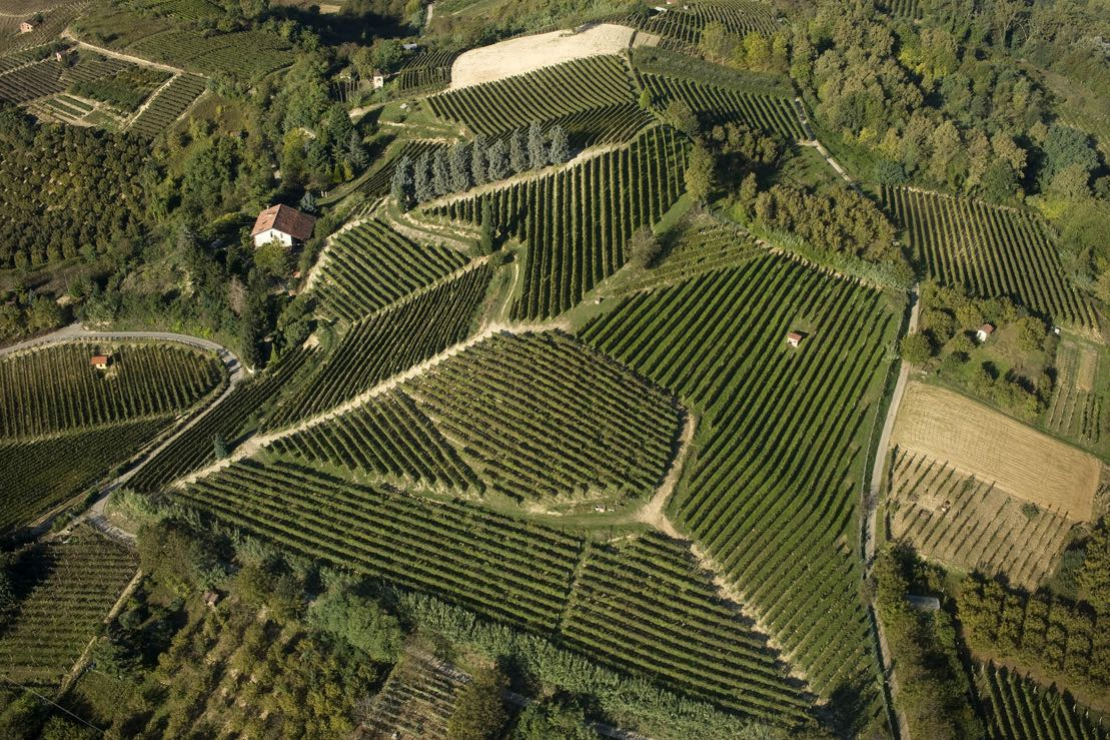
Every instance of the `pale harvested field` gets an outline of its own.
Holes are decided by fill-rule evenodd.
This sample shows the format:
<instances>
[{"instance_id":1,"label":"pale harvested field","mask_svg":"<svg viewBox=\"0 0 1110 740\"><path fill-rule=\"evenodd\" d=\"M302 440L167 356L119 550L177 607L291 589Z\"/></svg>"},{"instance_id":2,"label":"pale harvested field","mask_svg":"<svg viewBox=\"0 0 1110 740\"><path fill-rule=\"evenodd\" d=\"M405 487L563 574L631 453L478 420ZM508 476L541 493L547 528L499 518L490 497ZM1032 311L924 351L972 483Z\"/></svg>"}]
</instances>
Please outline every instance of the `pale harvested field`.
<instances>
[{"instance_id":1,"label":"pale harvested field","mask_svg":"<svg viewBox=\"0 0 1110 740\"><path fill-rule=\"evenodd\" d=\"M945 462L959 472L996 485L1018 497L1078 521L1090 520L1093 513L1093 501L1100 477L1100 463L1095 457L1056 440L983 405L950 391L912 382L908 387L895 426L893 441L899 448Z\"/></svg>"},{"instance_id":2,"label":"pale harvested field","mask_svg":"<svg viewBox=\"0 0 1110 740\"><path fill-rule=\"evenodd\" d=\"M925 558L965 570L1005 575L1012 583L1033 591L1053 569L1062 552L1074 523L1065 517L1040 508L1031 509L1028 503L987 482L965 475L942 463L919 453L897 450L891 471L889 500L891 533L897 539L907 541Z\"/></svg>"},{"instance_id":3,"label":"pale harvested field","mask_svg":"<svg viewBox=\"0 0 1110 740\"><path fill-rule=\"evenodd\" d=\"M513 39L465 52L456 59L452 67L450 89L457 89L527 73L538 69L589 56L615 54L628 47L634 33L634 29L614 24L600 24L580 33L564 30Z\"/></svg>"}]
</instances>

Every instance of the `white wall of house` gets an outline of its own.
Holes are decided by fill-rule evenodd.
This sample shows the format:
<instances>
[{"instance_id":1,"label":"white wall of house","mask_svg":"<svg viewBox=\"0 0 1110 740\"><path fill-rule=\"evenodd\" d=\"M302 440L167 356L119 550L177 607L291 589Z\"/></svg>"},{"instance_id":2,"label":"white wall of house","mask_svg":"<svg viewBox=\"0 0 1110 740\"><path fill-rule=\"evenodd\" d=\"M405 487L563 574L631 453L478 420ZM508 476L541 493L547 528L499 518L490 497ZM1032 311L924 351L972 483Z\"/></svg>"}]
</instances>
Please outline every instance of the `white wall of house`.
<instances>
[{"instance_id":1,"label":"white wall of house","mask_svg":"<svg viewBox=\"0 0 1110 740\"><path fill-rule=\"evenodd\" d=\"M293 239L290 235L275 229L269 229L254 236L254 246L258 248L275 240L286 247L291 247L293 243Z\"/></svg>"}]
</instances>

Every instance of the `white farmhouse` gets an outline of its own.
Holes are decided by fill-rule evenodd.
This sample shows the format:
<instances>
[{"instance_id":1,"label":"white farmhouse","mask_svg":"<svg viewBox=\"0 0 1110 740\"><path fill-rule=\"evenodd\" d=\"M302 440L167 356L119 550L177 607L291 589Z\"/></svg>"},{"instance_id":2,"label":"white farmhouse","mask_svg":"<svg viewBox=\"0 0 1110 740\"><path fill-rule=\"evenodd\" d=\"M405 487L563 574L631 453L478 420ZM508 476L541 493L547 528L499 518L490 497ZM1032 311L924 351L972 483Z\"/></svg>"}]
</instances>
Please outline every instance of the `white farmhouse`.
<instances>
[{"instance_id":1,"label":"white farmhouse","mask_svg":"<svg viewBox=\"0 0 1110 740\"><path fill-rule=\"evenodd\" d=\"M286 247L292 247L294 243L306 241L312 234L315 218L288 206L279 204L261 211L251 232L254 245L257 248L272 242L276 242Z\"/></svg>"}]
</instances>

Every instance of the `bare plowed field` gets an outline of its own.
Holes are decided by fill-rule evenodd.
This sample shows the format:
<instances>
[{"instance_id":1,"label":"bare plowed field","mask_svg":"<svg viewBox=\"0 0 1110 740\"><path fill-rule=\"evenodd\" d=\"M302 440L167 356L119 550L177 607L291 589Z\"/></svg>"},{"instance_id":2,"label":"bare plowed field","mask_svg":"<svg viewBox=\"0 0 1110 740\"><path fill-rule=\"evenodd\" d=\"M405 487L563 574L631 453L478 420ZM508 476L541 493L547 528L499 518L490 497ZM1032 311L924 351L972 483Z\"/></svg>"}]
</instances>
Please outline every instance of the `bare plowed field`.
<instances>
[{"instance_id":1,"label":"bare plowed field","mask_svg":"<svg viewBox=\"0 0 1110 740\"><path fill-rule=\"evenodd\" d=\"M1100 464L1095 457L1054 439L983 405L951 391L914 382L908 388L896 423L893 441L899 448L943 461L961 473L998 486L1018 497L1074 520L1082 521L1091 519L1094 495L1099 482Z\"/></svg>"}]
</instances>

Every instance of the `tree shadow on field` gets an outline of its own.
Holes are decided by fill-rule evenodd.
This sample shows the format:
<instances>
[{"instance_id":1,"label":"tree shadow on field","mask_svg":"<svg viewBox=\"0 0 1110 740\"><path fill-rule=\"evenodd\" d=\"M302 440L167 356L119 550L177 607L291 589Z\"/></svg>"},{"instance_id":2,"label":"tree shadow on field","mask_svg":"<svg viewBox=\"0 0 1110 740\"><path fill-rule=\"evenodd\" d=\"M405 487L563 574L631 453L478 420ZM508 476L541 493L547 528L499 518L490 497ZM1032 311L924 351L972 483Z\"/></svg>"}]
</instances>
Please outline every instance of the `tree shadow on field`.
<instances>
[{"instance_id":1,"label":"tree shadow on field","mask_svg":"<svg viewBox=\"0 0 1110 740\"><path fill-rule=\"evenodd\" d=\"M367 11L360 14L345 13L323 14L292 6L279 6L271 8L268 16L296 21L299 25L316 33L325 45L335 45L350 43L369 45L377 38L400 38L410 36L417 31L398 18Z\"/></svg>"}]
</instances>

